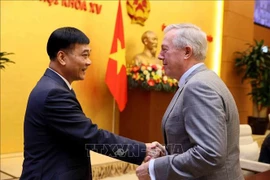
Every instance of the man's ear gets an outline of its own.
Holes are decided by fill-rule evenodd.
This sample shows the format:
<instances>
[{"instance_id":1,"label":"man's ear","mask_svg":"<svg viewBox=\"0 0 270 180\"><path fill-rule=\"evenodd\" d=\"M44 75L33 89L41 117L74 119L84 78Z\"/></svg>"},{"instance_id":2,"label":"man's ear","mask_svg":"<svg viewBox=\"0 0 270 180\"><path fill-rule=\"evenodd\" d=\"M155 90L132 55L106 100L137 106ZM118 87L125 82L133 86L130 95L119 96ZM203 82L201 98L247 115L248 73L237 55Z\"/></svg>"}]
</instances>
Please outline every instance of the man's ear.
<instances>
[{"instance_id":1,"label":"man's ear","mask_svg":"<svg viewBox=\"0 0 270 180\"><path fill-rule=\"evenodd\" d=\"M188 59L192 56L193 52L193 51L192 47L188 46L186 47L185 48L185 52L184 59Z\"/></svg>"},{"instance_id":2,"label":"man's ear","mask_svg":"<svg viewBox=\"0 0 270 180\"><path fill-rule=\"evenodd\" d=\"M147 42L147 39L146 36L143 40L143 44L145 45L149 42Z\"/></svg>"},{"instance_id":3,"label":"man's ear","mask_svg":"<svg viewBox=\"0 0 270 180\"><path fill-rule=\"evenodd\" d=\"M65 52L60 50L59 52L58 50L57 56L57 60L60 64L64 66L65 64L66 66L66 56Z\"/></svg>"}]
</instances>

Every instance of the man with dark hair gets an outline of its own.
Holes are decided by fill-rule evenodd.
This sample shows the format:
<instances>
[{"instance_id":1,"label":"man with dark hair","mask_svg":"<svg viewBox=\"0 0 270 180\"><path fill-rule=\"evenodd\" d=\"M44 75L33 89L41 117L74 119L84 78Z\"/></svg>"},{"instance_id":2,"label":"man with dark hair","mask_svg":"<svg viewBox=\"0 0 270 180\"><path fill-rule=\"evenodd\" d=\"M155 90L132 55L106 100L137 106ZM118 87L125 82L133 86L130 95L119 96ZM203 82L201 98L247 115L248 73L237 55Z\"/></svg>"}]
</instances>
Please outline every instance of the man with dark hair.
<instances>
[{"instance_id":1,"label":"man with dark hair","mask_svg":"<svg viewBox=\"0 0 270 180\"><path fill-rule=\"evenodd\" d=\"M93 150L99 153L132 163L136 164L140 164L151 157L160 155L160 151L155 145L148 143L147 144L125 138L111 133L105 130L98 129L97 125L92 123L91 119L87 118L83 112L81 107L71 86L72 82L78 80L84 80L87 68L92 64L89 58L91 50L89 46L90 41L86 35L78 29L71 27L65 27L55 30L50 36L47 45L47 52L50 58L50 62L49 67L39 81L30 94L27 106L24 123L24 159L21 180L92 180L89 150Z\"/></svg>"}]
</instances>

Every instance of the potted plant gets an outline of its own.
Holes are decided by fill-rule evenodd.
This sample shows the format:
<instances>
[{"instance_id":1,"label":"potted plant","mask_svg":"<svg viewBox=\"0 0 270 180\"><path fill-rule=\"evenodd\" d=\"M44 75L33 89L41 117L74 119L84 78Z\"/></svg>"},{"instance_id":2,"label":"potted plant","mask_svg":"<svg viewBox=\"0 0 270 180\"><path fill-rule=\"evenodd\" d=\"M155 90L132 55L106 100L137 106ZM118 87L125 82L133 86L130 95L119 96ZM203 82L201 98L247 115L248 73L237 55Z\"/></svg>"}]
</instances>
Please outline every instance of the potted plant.
<instances>
[{"instance_id":1,"label":"potted plant","mask_svg":"<svg viewBox=\"0 0 270 180\"><path fill-rule=\"evenodd\" d=\"M253 134L264 134L267 129L269 121L267 110L270 106L270 53L267 47L268 46L264 46L264 40L259 41L255 40L255 45L248 44L248 48L242 52L236 52L235 66L239 72L243 74L242 79L242 84L244 80L248 80L251 86L251 91L247 94L251 96L253 103L253 116L248 116L248 123L251 125Z\"/></svg>"},{"instance_id":2,"label":"potted plant","mask_svg":"<svg viewBox=\"0 0 270 180\"><path fill-rule=\"evenodd\" d=\"M15 62L5 57L5 56L10 55L15 53L1 52L0 53L0 69L5 69L5 64L8 63L15 63Z\"/></svg>"}]
</instances>

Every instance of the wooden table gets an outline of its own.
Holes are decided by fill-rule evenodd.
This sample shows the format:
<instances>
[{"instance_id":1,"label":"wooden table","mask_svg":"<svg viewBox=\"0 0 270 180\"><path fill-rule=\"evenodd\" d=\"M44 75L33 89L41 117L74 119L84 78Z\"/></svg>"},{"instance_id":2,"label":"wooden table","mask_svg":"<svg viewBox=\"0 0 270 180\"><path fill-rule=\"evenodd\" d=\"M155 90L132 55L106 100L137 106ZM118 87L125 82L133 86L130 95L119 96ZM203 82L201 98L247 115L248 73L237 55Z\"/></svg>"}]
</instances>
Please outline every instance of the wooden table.
<instances>
[{"instance_id":1,"label":"wooden table","mask_svg":"<svg viewBox=\"0 0 270 180\"><path fill-rule=\"evenodd\" d=\"M270 170L260 173L257 173L257 174L245 177L245 180L269 180L270 178Z\"/></svg>"}]
</instances>

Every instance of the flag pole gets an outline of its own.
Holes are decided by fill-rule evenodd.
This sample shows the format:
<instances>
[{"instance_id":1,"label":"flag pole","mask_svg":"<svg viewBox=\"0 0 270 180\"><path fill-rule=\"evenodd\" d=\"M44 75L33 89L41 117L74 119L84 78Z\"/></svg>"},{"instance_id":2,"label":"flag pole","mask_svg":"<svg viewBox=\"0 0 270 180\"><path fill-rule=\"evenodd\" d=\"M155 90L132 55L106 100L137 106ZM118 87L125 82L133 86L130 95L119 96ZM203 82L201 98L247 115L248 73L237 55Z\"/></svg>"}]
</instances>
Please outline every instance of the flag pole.
<instances>
[{"instance_id":1,"label":"flag pole","mask_svg":"<svg viewBox=\"0 0 270 180\"><path fill-rule=\"evenodd\" d=\"M114 31L113 39L110 53L108 61L105 79L105 81L113 97L113 109L112 116L113 114L112 123L112 131L113 133L118 132L118 127L116 123L119 123L118 118L119 120L119 111L123 110L127 101L127 87L122 85L125 83L126 85L127 81L125 55L125 43L124 36L123 21L121 5L121 0L118 1L118 6ZM118 106L118 109L116 109L116 102Z\"/></svg>"},{"instance_id":2,"label":"flag pole","mask_svg":"<svg viewBox=\"0 0 270 180\"><path fill-rule=\"evenodd\" d=\"M113 97L113 111L112 115L113 113L112 124L112 133L115 133L115 100Z\"/></svg>"}]
</instances>

